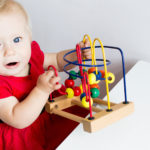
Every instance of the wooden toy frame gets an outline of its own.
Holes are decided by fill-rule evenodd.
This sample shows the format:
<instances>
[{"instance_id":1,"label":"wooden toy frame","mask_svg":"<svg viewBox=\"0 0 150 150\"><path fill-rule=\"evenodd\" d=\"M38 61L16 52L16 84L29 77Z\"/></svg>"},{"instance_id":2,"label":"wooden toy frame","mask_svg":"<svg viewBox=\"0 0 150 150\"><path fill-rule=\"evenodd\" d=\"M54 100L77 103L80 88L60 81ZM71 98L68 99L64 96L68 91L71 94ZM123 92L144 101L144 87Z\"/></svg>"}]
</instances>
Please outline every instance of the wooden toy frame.
<instances>
[{"instance_id":1,"label":"wooden toy frame","mask_svg":"<svg viewBox=\"0 0 150 150\"><path fill-rule=\"evenodd\" d=\"M92 120L90 120L87 118L80 117L76 115L66 112L63 110L72 106L76 105L80 107L83 107L79 97L68 98L67 99L65 95L54 99L54 102L47 102L46 106L45 107L47 112L48 112L51 114L55 114L69 119L83 124L83 126L84 130L91 133L92 132L94 132L111 124L119 120L124 117L128 116L130 114L134 111L134 104L131 102L126 103L128 104L122 103L124 102L118 104L114 103L110 103L112 111L107 111L107 109L101 109L94 106L92 106L92 110L96 113L93 115L94 119ZM92 100L97 104L100 105L107 105L107 102L103 100L96 98ZM86 108L84 109L88 109L90 108Z\"/></svg>"}]
</instances>

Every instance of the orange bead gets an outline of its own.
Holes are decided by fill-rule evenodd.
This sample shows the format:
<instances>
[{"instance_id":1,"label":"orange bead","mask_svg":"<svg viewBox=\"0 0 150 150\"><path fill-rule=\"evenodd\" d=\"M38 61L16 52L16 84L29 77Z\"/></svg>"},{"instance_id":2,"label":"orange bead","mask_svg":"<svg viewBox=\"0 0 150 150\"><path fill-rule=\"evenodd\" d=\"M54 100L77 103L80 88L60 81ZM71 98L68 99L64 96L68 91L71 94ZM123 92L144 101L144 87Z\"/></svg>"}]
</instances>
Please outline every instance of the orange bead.
<instances>
[{"instance_id":1,"label":"orange bead","mask_svg":"<svg viewBox=\"0 0 150 150\"><path fill-rule=\"evenodd\" d=\"M104 70L100 70L100 71L102 75L101 77L104 78L105 74L105 71Z\"/></svg>"},{"instance_id":2,"label":"orange bead","mask_svg":"<svg viewBox=\"0 0 150 150\"><path fill-rule=\"evenodd\" d=\"M92 73L97 70L96 69L96 68L93 67L88 69L88 74Z\"/></svg>"},{"instance_id":3,"label":"orange bead","mask_svg":"<svg viewBox=\"0 0 150 150\"><path fill-rule=\"evenodd\" d=\"M90 84L90 89L95 88L101 89L100 88L98 84L92 84L91 86Z\"/></svg>"}]
</instances>

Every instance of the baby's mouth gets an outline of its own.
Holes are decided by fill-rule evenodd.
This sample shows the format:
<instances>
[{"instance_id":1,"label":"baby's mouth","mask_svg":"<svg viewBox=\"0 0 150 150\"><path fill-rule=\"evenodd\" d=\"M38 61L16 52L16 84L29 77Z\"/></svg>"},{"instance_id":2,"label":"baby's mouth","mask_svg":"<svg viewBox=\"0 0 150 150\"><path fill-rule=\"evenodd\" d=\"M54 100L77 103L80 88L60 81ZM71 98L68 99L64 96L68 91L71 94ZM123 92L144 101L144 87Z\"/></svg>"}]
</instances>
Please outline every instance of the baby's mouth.
<instances>
[{"instance_id":1,"label":"baby's mouth","mask_svg":"<svg viewBox=\"0 0 150 150\"><path fill-rule=\"evenodd\" d=\"M7 67L5 68L11 69L17 67L19 64L19 62L11 62L5 65Z\"/></svg>"},{"instance_id":2,"label":"baby's mouth","mask_svg":"<svg viewBox=\"0 0 150 150\"><path fill-rule=\"evenodd\" d=\"M17 62L13 62L6 64L9 66L13 66L17 64Z\"/></svg>"}]
</instances>

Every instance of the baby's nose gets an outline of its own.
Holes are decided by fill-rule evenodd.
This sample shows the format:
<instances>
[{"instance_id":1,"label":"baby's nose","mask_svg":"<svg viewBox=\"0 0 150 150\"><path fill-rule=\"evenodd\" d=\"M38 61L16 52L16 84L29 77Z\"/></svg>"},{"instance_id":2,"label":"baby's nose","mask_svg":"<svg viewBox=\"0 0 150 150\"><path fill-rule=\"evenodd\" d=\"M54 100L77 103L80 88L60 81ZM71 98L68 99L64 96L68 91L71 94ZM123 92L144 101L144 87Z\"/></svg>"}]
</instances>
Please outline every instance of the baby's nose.
<instances>
[{"instance_id":1,"label":"baby's nose","mask_svg":"<svg viewBox=\"0 0 150 150\"><path fill-rule=\"evenodd\" d=\"M8 46L5 46L4 49L4 56L10 56L15 54L15 51L13 50L14 49Z\"/></svg>"}]
</instances>

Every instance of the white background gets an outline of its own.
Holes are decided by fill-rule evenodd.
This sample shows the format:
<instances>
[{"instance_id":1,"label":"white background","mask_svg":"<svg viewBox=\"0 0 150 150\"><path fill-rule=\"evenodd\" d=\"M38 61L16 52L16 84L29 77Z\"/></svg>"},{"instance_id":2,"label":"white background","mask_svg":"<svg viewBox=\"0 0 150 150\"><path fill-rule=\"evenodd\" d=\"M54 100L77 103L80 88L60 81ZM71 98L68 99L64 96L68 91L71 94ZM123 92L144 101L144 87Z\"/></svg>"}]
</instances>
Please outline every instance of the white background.
<instances>
[{"instance_id":1,"label":"white background","mask_svg":"<svg viewBox=\"0 0 150 150\"><path fill-rule=\"evenodd\" d=\"M84 34L88 34L91 36L92 40L97 37L101 39L104 45L119 46L124 52L126 62L126 66L127 72L133 65L137 60L141 59L146 61L150 61L150 10L149 8L150 4L150 0L42 0L18 0L26 9L30 17L32 23L33 39L37 41L40 45L42 50L46 52L57 52L61 50L74 48L77 42L82 40ZM106 55L107 59L112 60L112 65L108 67L110 71L114 72L117 78L116 83L121 77L121 64L120 53L109 50L107 50ZM100 50L97 49L96 52L99 56L100 59ZM65 76L64 74L60 76Z\"/></svg>"}]
</instances>

